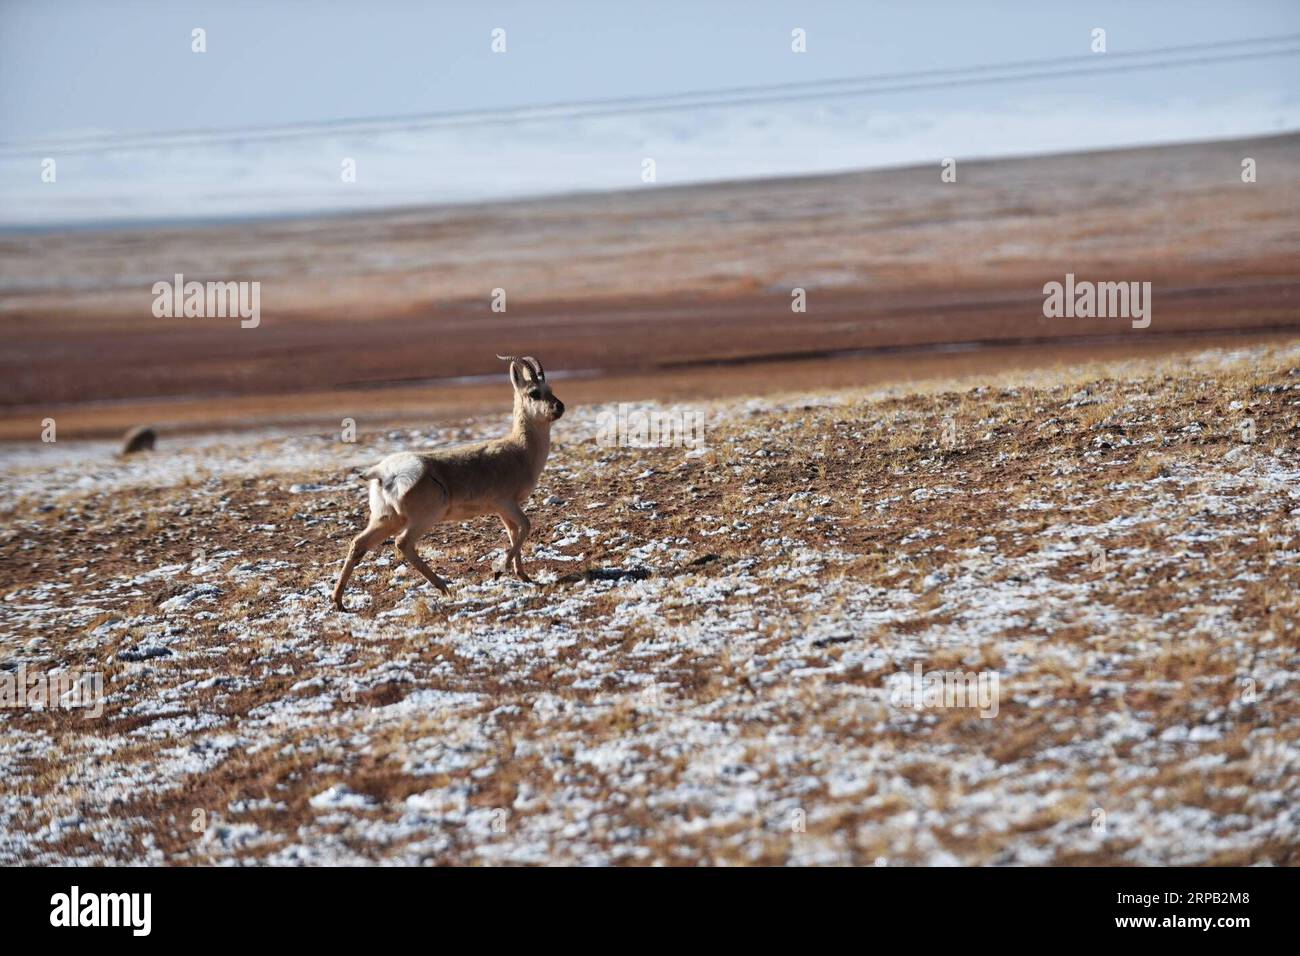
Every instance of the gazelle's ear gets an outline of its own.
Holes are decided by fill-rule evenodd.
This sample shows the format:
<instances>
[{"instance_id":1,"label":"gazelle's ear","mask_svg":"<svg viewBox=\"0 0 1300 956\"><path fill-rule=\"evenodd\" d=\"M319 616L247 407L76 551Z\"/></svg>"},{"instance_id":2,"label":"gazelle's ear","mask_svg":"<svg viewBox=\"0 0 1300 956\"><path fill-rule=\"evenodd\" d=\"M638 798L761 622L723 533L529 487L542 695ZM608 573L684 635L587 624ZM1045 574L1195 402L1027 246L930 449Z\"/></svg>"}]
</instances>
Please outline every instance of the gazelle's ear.
<instances>
[{"instance_id":1,"label":"gazelle's ear","mask_svg":"<svg viewBox=\"0 0 1300 956\"><path fill-rule=\"evenodd\" d=\"M522 390L526 383L521 364L516 361L512 361L509 368L509 372L512 385L516 390Z\"/></svg>"}]
</instances>

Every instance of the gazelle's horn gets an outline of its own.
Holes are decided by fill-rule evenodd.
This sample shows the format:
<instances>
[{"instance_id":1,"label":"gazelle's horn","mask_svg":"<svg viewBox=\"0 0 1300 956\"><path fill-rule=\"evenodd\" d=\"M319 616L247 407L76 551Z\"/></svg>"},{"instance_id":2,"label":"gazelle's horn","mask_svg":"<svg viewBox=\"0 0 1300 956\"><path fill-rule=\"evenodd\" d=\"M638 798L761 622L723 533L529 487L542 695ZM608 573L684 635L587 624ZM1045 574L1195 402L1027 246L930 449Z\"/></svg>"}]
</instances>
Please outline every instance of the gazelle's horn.
<instances>
[{"instance_id":1,"label":"gazelle's horn","mask_svg":"<svg viewBox=\"0 0 1300 956\"><path fill-rule=\"evenodd\" d=\"M536 376L531 367L527 364L527 360L511 355L499 355L498 353L497 358L501 360L509 362L512 366L517 363L526 371L529 378L536 381Z\"/></svg>"},{"instance_id":2,"label":"gazelle's horn","mask_svg":"<svg viewBox=\"0 0 1300 956\"><path fill-rule=\"evenodd\" d=\"M535 358L530 356L520 359L525 363L530 363L533 368L534 374L534 378L539 381L545 381L545 374L540 362Z\"/></svg>"},{"instance_id":3,"label":"gazelle's horn","mask_svg":"<svg viewBox=\"0 0 1300 956\"><path fill-rule=\"evenodd\" d=\"M514 363L519 363L527 372L530 379L535 382L539 382L544 380L545 374L539 362L534 357L521 357L501 355L497 355L498 359Z\"/></svg>"}]
</instances>

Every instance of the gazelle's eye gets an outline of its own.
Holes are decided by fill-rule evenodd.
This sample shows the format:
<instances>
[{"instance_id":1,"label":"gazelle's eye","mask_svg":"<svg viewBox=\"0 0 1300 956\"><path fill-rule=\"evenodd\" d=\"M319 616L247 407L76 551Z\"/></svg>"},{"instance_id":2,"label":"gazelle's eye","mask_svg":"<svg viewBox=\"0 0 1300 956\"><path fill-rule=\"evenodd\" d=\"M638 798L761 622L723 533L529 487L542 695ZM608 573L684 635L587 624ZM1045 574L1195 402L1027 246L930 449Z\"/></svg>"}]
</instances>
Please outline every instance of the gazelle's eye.
<instances>
[{"instance_id":1,"label":"gazelle's eye","mask_svg":"<svg viewBox=\"0 0 1300 956\"><path fill-rule=\"evenodd\" d=\"M530 398L535 400L540 399L541 395L539 390L533 389L528 393Z\"/></svg>"}]
</instances>

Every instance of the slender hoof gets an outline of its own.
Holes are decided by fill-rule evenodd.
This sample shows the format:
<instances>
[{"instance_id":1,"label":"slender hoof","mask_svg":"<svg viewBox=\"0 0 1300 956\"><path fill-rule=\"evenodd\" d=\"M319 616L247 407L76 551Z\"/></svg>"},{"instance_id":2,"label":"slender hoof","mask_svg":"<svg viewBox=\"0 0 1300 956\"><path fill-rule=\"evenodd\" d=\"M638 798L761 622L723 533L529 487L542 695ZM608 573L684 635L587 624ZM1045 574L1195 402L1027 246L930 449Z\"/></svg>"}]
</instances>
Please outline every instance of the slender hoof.
<instances>
[{"instance_id":1,"label":"slender hoof","mask_svg":"<svg viewBox=\"0 0 1300 956\"><path fill-rule=\"evenodd\" d=\"M336 611L342 612L346 611L340 595L333 597L331 602L333 607Z\"/></svg>"}]
</instances>

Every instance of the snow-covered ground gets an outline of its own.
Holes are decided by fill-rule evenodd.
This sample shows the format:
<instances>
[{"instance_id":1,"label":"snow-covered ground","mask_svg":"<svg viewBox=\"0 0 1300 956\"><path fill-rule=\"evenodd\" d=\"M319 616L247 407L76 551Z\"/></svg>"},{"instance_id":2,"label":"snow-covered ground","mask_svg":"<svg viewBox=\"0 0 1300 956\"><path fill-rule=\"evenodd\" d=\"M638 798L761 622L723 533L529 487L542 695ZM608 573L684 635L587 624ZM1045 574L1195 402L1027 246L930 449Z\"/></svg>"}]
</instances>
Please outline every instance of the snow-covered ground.
<instances>
[{"instance_id":1,"label":"snow-covered ground","mask_svg":"<svg viewBox=\"0 0 1300 956\"><path fill-rule=\"evenodd\" d=\"M595 408L576 409L557 425L551 461L530 506L534 532L524 552L539 585L492 576L505 537L494 520L434 530L422 552L456 589L444 600L386 548L362 561L341 616L327 602L348 539L364 521L364 489L348 472L386 453L496 432L494 415L453 428L364 434L356 444L290 433L161 440L158 451L121 462L101 446L62 444L0 451L5 521L0 537L0 673L101 675L102 714L30 706L0 710L0 863L530 863L1300 863L1300 634L1296 622L1300 541L1300 348L1292 346L958 384L706 403L706 449L601 447ZM929 698L936 681L972 696Z\"/></svg>"}]
</instances>

